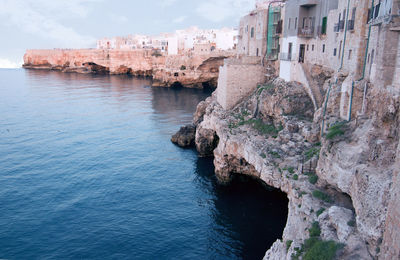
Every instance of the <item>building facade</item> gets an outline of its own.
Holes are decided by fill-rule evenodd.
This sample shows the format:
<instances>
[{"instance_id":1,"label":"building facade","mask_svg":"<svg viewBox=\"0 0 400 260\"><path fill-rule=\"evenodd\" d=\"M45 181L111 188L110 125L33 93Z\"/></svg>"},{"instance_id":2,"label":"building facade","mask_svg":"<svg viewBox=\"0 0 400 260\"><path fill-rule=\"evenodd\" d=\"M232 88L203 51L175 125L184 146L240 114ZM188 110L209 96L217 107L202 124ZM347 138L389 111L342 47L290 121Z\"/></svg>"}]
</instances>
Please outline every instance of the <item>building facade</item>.
<instances>
[{"instance_id":1,"label":"building facade","mask_svg":"<svg viewBox=\"0 0 400 260\"><path fill-rule=\"evenodd\" d=\"M283 33L280 57L280 77L288 81L300 81L296 76L303 73L298 73L298 63L311 62L317 63L318 59L322 63L327 49L327 44L328 24L333 24L333 20L331 21L328 16L330 11L338 9L339 0L288 0L285 4L285 10L283 26Z\"/></svg>"},{"instance_id":2,"label":"building facade","mask_svg":"<svg viewBox=\"0 0 400 260\"><path fill-rule=\"evenodd\" d=\"M240 19L239 30L239 35L237 51L238 55L249 56L261 57L266 54L267 46L267 27L268 9L263 9L259 8L254 10L245 16Z\"/></svg>"}]
</instances>

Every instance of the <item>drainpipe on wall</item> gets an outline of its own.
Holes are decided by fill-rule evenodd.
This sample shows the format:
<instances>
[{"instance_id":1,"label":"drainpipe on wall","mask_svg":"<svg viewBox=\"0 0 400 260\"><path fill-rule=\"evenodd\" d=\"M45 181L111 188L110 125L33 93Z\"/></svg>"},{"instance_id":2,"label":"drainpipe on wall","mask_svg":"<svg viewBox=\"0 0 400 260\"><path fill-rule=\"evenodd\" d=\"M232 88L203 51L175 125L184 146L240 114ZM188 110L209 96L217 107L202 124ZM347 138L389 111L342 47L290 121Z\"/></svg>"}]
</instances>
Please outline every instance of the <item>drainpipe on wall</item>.
<instances>
[{"instance_id":1,"label":"drainpipe on wall","mask_svg":"<svg viewBox=\"0 0 400 260\"><path fill-rule=\"evenodd\" d=\"M353 99L353 95L355 82L353 80L351 90L350 100L349 111L348 117L348 121L351 121L352 103Z\"/></svg>"},{"instance_id":2,"label":"drainpipe on wall","mask_svg":"<svg viewBox=\"0 0 400 260\"><path fill-rule=\"evenodd\" d=\"M369 46L371 31L371 30L372 25L370 21L368 33L367 44L365 52L364 59L363 70L362 75L360 79L356 80L356 82L359 82L364 79L365 75L366 66L366 62ZM348 120L349 122L351 119L352 105L353 99L353 95L355 82L353 80L352 85L352 86L350 98L349 115ZM362 113L364 113L365 105L366 94L367 88L367 83L365 83L364 90L363 100L362 105ZM373 17L374 14L374 0L372 0L371 11Z\"/></svg>"},{"instance_id":3,"label":"drainpipe on wall","mask_svg":"<svg viewBox=\"0 0 400 260\"><path fill-rule=\"evenodd\" d=\"M371 32L371 28L372 26L371 21L369 25L369 26L367 42L364 58L364 62L363 67L362 77L356 81L360 81L364 79L365 75L366 65L367 57L369 49L370 38ZM373 16L374 4L374 0L372 0L371 11L371 12Z\"/></svg>"}]
</instances>

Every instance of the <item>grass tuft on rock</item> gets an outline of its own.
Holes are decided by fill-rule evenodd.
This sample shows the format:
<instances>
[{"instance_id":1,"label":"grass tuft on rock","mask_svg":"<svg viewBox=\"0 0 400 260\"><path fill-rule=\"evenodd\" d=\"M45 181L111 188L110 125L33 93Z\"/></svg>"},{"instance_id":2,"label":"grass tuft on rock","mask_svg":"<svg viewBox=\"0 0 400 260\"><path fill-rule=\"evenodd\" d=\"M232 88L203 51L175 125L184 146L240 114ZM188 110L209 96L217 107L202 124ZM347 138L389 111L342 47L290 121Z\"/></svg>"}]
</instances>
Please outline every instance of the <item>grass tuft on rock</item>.
<instances>
[{"instance_id":1,"label":"grass tuft on rock","mask_svg":"<svg viewBox=\"0 0 400 260\"><path fill-rule=\"evenodd\" d=\"M340 122L335 124L328 129L328 133L326 135L326 139L330 140L338 136L341 136L345 134L345 132L344 128L346 124L345 122Z\"/></svg>"},{"instance_id":2,"label":"grass tuft on rock","mask_svg":"<svg viewBox=\"0 0 400 260\"><path fill-rule=\"evenodd\" d=\"M317 217L321 215L325 210L325 208L320 208L317 212L316 210L316 215Z\"/></svg>"},{"instance_id":3,"label":"grass tuft on rock","mask_svg":"<svg viewBox=\"0 0 400 260\"><path fill-rule=\"evenodd\" d=\"M355 220L351 220L347 222L347 225L351 227L354 227L356 223Z\"/></svg>"},{"instance_id":4,"label":"grass tuft on rock","mask_svg":"<svg viewBox=\"0 0 400 260\"><path fill-rule=\"evenodd\" d=\"M303 260L331 260L335 258L338 249L342 248L344 246L341 244L337 243L334 241L325 241L313 238L309 238L311 239L306 240L305 244Z\"/></svg>"},{"instance_id":5,"label":"grass tuft on rock","mask_svg":"<svg viewBox=\"0 0 400 260\"><path fill-rule=\"evenodd\" d=\"M319 237L321 233L321 229L320 228L319 223L318 221L314 221L312 224L311 228L309 230L310 237Z\"/></svg>"},{"instance_id":6,"label":"grass tuft on rock","mask_svg":"<svg viewBox=\"0 0 400 260\"><path fill-rule=\"evenodd\" d=\"M312 193L313 197L317 198L328 203L332 203L332 198L331 200L330 196L323 192L318 190L314 190Z\"/></svg>"},{"instance_id":7,"label":"grass tuft on rock","mask_svg":"<svg viewBox=\"0 0 400 260\"><path fill-rule=\"evenodd\" d=\"M315 174L311 174L313 175L309 175L308 179L311 184L316 184L318 180L318 176Z\"/></svg>"},{"instance_id":8,"label":"grass tuft on rock","mask_svg":"<svg viewBox=\"0 0 400 260\"><path fill-rule=\"evenodd\" d=\"M286 250L288 251L293 241L291 240L287 240L286 243Z\"/></svg>"}]
</instances>

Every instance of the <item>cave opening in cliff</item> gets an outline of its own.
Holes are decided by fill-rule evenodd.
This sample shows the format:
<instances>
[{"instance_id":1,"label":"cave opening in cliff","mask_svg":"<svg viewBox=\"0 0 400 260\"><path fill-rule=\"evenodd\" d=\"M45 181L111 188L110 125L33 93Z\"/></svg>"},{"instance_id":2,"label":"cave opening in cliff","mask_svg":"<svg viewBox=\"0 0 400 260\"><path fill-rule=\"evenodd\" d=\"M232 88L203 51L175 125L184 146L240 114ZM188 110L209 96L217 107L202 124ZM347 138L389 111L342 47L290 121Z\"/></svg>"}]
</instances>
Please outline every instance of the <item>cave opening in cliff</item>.
<instances>
[{"instance_id":1,"label":"cave opening in cliff","mask_svg":"<svg viewBox=\"0 0 400 260\"><path fill-rule=\"evenodd\" d=\"M171 86L171 88L183 88L183 85L179 82L178 81L174 82Z\"/></svg>"},{"instance_id":2,"label":"cave opening in cliff","mask_svg":"<svg viewBox=\"0 0 400 260\"><path fill-rule=\"evenodd\" d=\"M249 232L248 236L253 236L259 243L259 253L262 258L267 250L269 250L275 241L283 238L283 232L287 222L289 201L286 193L265 183L258 178L242 174L234 174L234 175L229 185L224 185L224 190L233 196L231 207L237 211L237 221L242 223L247 221L246 228ZM255 215L250 216L250 212Z\"/></svg>"},{"instance_id":3,"label":"cave opening in cliff","mask_svg":"<svg viewBox=\"0 0 400 260\"><path fill-rule=\"evenodd\" d=\"M202 85L203 89L208 90L215 90L216 86L210 82L203 82Z\"/></svg>"}]
</instances>

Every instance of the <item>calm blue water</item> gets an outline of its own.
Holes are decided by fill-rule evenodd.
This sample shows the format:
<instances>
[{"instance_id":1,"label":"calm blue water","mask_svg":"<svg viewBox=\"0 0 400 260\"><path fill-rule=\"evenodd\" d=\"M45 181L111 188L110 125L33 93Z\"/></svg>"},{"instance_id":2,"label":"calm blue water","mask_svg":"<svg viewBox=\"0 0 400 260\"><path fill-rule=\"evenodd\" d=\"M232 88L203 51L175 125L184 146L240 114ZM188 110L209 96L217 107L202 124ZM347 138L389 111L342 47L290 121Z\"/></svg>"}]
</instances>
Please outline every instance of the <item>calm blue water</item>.
<instances>
[{"instance_id":1,"label":"calm blue water","mask_svg":"<svg viewBox=\"0 0 400 260\"><path fill-rule=\"evenodd\" d=\"M197 103L211 94L202 90L151 88L148 81L122 76L102 76L70 74L55 72L15 70L0 70L0 259L261 259L268 247L281 235L287 216L287 200L283 194L275 191L269 191L253 180L237 180L229 186L221 186L216 183L211 159L198 158L195 150L178 148L170 142L170 137L180 126L190 122Z\"/></svg>"}]
</instances>

